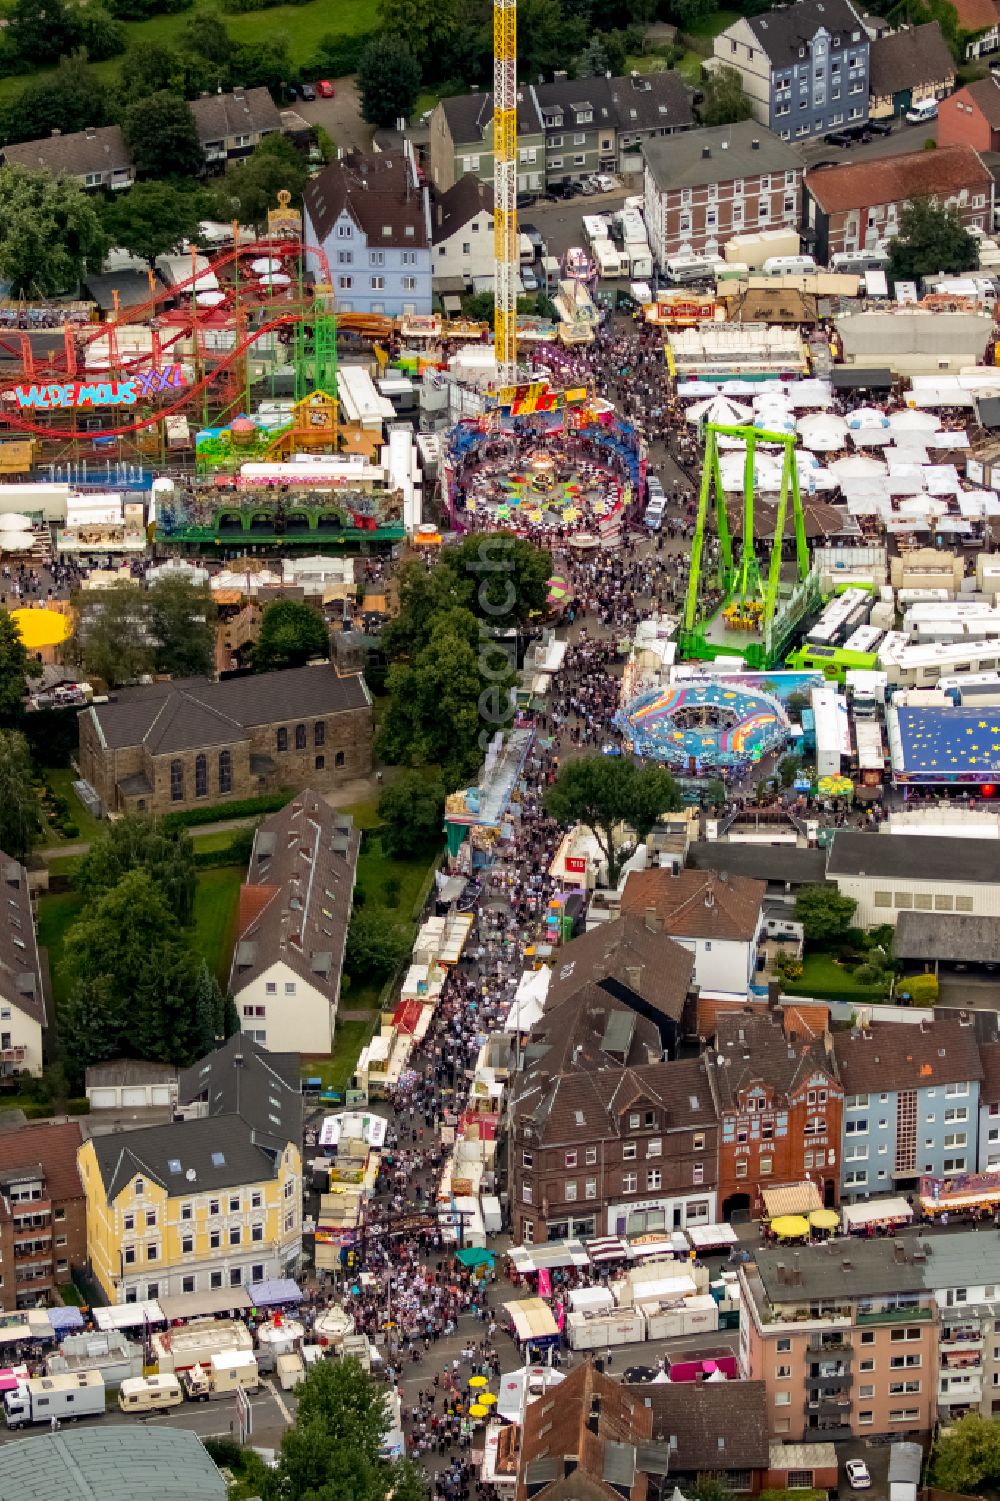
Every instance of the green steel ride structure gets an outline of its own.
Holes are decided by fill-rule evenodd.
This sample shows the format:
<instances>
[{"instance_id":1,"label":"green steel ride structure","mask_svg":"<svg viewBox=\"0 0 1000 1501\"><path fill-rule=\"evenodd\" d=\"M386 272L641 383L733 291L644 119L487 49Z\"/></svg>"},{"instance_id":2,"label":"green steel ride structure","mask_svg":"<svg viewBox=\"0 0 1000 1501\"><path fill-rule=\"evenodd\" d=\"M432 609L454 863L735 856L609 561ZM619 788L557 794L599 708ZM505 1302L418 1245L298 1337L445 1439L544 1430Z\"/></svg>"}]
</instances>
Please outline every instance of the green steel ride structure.
<instances>
[{"instance_id":1,"label":"green steel ride structure","mask_svg":"<svg viewBox=\"0 0 1000 1501\"><path fill-rule=\"evenodd\" d=\"M791 495L798 584L804 584L810 578L810 560L800 496L794 434L766 432L751 426L732 426L709 423L704 428L705 449L688 585L678 642L681 657L707 659L719 654L742 655L750 666L772 667L779 656L783 640L777 640L782 614L779 605L783 537L789 500ZM769 559L765 575L754 542L754 481L756 450L762 443L783 448L782 474ZM727 513L719 462L719 436L738 438L745 443L742 538L738 560L734 554L733 537ZM723 597L719 610L707 619L700 615L703 558L710 497L713 492L719 545L718 585ZM741 615L760 621L755 638L733 631L734 640L709 639L709 631L734 606Z\"/></svg>"}]
</instances>

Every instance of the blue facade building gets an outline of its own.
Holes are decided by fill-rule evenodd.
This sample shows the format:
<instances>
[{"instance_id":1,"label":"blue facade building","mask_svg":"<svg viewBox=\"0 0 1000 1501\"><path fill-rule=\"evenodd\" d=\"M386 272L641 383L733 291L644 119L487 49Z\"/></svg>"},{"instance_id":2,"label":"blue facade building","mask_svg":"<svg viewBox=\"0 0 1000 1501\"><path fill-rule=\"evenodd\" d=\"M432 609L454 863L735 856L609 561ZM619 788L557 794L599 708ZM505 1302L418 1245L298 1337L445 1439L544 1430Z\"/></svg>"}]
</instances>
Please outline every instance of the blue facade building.
<instances>
[{"instance_id":1,"label":"blue facade building","mask_svg":"<svg viewBox=\"0 0 1000 1501\"><path fill-rule=\"evenodd\" d=\"M906 1191L925 1173L944 1178L977 1169L980 1095L983 1068L973 1026L963 1021L922 1019L914 1023L872 1023L868 1028L835 1035L834 1048L844 1092L841 1189L844 1199Z\"/></svg>"},{"instance_id":2,"label":"blue facade building","mask_svg":"<svg viewBox=\"0 0 1000 1501\"><path fill-rule=\"evenodd\" d=\"M307 244L322 250L327 257L337 311L391 316L426 315L432 311L432 230L428 189L420 183L409 143L399 151L369 155L352 151L329 165L307 185L304 196L304 233Z\"/></svg>"}]
</instances>

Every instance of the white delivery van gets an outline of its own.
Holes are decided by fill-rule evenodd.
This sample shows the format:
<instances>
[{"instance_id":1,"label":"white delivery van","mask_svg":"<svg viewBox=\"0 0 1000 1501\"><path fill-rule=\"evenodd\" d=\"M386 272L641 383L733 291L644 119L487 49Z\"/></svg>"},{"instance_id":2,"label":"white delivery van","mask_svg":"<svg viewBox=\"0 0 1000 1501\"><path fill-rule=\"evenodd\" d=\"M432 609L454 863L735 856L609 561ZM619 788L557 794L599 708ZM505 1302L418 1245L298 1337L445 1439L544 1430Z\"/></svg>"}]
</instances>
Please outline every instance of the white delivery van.
<instances>
[{"instance_id":1,"label":"white delivery van","mask_svg":"<svg viewBox=\"0 0 1000 1501\"><path fill-rule=\"evenodd\" d=\"M933 99L923 99L906 111L905 118L908 123L919 124L928 122L938 118L938 102Z\"/></svg>"},{"instance_id":2,"label":"white delivery van","mask_svg":"<svg viewBox=\"0 0 1000 1501\"><path fill-rule=\"evenodd\" d=\"M535 252L534 247L529 237L525 233L520 233L518 238L519 242L519 261L522 266L530 265L534 262L535 256Z\"/></svg>"},{"instance_id":3,"label":"white delivery van","mask_svg":"<svg viewBox=\"0 0 1000 1501\"><path fill-rule=\"evenodd\" d=\"M119 1407L123 1413L143 1413L165 1409L183 1404L183 1393L179 1379L173 1373L148 1377L127 1378L122 1382L119 1392Z\"/></svg>"},{"instance_id":4,"label":"white delivery van","mask_svg":"<svg viewBox=\"0 0 1000 1501\"><path fill-rule=\"evenodd\" d=\"M674 285L683 285L714 282L717 270L726 263L717 257L679 256L666 259L664 268L666 279Z\"/></svg>"},{"instance_id":5,"label":"white delivery van","mask_svg":"<svg viewBox=\"0 0 1000 1501\"><path fill-rule=\"evenodd\" d=\"M809 255L799 255L795 256L776 256L766 259L762 268L764 274L770 276L801 275L812 273L816 271L816 263L813 257Z\"/></svg>"}]
</instances>

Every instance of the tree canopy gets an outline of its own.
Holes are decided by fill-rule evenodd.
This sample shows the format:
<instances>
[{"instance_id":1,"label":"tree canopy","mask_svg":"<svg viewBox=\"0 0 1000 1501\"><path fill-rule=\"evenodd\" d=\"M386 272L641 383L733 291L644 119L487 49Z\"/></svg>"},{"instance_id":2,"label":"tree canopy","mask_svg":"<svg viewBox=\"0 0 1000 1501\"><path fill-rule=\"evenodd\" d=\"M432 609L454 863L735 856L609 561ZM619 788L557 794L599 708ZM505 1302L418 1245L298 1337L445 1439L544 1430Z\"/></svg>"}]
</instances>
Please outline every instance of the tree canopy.
<instances>
[{"instance_id":1,"label":"tree canopy","mask_svg":"<svg viewBox=\"0 0 1000 1501\"><path fill-rule=\"evenodd\" d=\"M0 725L16 724L23 715L29 665L29 655L15 621L6 609L0 609Z\"/></svg>"},{"instance_id":2,"label":"tree canopy","mask_svg":"<svg viewBox=\"0 0 1000 1501\"><path fill-rule=\"evenodd\" d=\"M277 599L268 603L262 613L260 634L253 653L254 669L259 672L304 665L314 657L329 658L329 632L323 616L313 605L290 599Z\"/></svg>"},{"instance_id":3,"label":"tree canopy","mask_svg":"<svg viewBox=\"0 0 1000 1501\"><path fill-rule=\"evenodd\" d=\"M704 98L699 110L700 122L708 127L732 123L751 118L753 109L744 88L740 73L732 67L722 66L707 78L704 87Z\"/></svg>"},{"instance_id":4,"label":"tree canopy","mask_svg":"<svg viewBox=\"0 0 1000 1501\"><path fill-rule=\"evenodd\" d=\"M152 642L157 672L179 678L210 674L214 669L215 647L214 624L216 609L210 590L183 577L162 576L150 586L145 595L147 630Z\"/></svg>"},{"instance_id":5,"label":"tree canopy","mask_svg":"<svg viewBox=\"0 0 1000 1501\"><path fill-rule=\"evenodd\" d=\"M0 201L5 205L0 228L0 279L10 282L13 295L48 297L75 291L87 265L97 266L105 245L96 207L76 180L17 165L0 166Z\"/></svg>"},{"instance_id":6,"label":"tree canopy","mask_svg":"<svg viewBox=\"0 0 1000 1501\"><path fill-rule=\"evenodd\" d=\"M398 117L409 117L420 89L421 75L420 66L406 40L393 32L372 39L360 58L358 72L358 87L360 95L362 117L374 126L393 126Z\"/></svg>"},{"instance_id":7,"label":"tree canopy","mask_svg":"<svg viewBox=\"0 0 1000 1501\"><path fill-rule=\"evenodd\" d=\"M857 903L853 898L844 896L833 886L805 886L797 893L795 904L795 920L803 924L805 942L819 946L828 945L845 936L851 925Z\"/></svg>"},{"instance_id":8,"label":"tree canopy","mask_svg":"<svg viewBox=\"0 0 1000 1501\"><path fill-rule=\"evenodd\" d=\"M157 256L177 250L183 240L198 242L201 204L198 195L170 182L149 180L137 183L126 192L115 193L102 207L102 220L109 243L153 263Z\"/></svg>"},{"instance_id":9,"label":"tree canopy","mask_svg":"<svg viewBox=\"0 0 1000 1501\"><path fill-rule=\"evenodd\" d=\"M22 862L36 843L41 831L39 803L32 782L32 768L28 744L23 734L16 730L0 730L0 850Z\"/></svg>"},{"instance_id":10,"label":"tree canopy","mask_svg":"<svg viewBox=\"0 0 1000 1501\"><path fill-rule=\"evenodd\" d=\"M926 197L908 202L900 214L898 234L890 241L890 272L894 279L913 280L940 272L955 273L974 269L978 264L978 250L975 240L965 227L958 209L944 206Z\"/></svg>"},{"instance_id":11,"label":"tree canopy","mask_svg":"<svg viewBox=\"0 0 1000 1501\"><path fill-rule=\"evenodd\" d=\"M223 214L238 217L242 223L266 225L268 211L276 206L278 192L285 189L292 194L293 201L300 201L308 176L308 167L303 157L286 137L276 132L265 137L250 156L240 163L229 168L215 191Z\"/></svg>"},{"instance_id":12,"label":"tree canopy","mask_svg":"<svg viewBox=\"0 0 1000 1501\"><path fill-rule=\"evenodd\" d=\"M995 1491L1000 1484L1000 1422L971 1413L951 1425L948 1433L938 1439L933 1452L931 1464L931 1478L934 1486L953 1493L972 1494L986 1490Z\"/></svg>"},{"instance_id":13,"label":"tree canopy","mask_svg":"<svg viewBox=\"0 0 1000 1501\"><path fill-rule=\"evenodd\" d=\"M74 647L87 672L112 687L123 685L152 670L155 649L147 631L146 599L143 592L132 584L123 584L99 591L89 591L78 599L79 624Z\"/></svg>"},{"instance_id":14,"label":"tree canopy","mask_svg":"<svg viewBox=\"0 0 1000 1501\"><path fill-rule=\"evenodd\" d=\"M410 946L410 939L406 929L386 909L367 905L355 907L351 917L346 940L344 967L351 979L362 981L386 979L407 954Z\"/></svg>"},{"instance_id":15,"label":"tree canopy","mask_svg":"<svg viewBox=\"0 0 1000 1501\"><path fill-rule=\"evenodd\" d=\"M607 757L597 754L572 761L562 769L545 795L545 811L564 825L583 824L591 829L607 861L609 886L616 887L625 863L662 814L678 809L681 805L680 793L674 778L662 767L650 765L639 766L624 757ZM635 838L629 840L622 828L632 830Z\"/></svg>"},{"instance_id":16,"label":"tree canopy","mask_svg":"<svg viewBox=\"0 0 1000 1501\"><path fill-rule=\"evenodd\" d=\"M139 173L155 178L188 177L197 175L204 168L204 158L193 113L186 101L165 89L128 106L124 114L123 133Z\"/></svg>"},{"instance_id":17,"label":"tree canopy","mask_svg":"<svg viewBox=\"0 0 1000 1501\"><path fill-rule=\"evenodd\" d=\"M193 846L187 832L166 827L160 819L129 815L107 825L92 843L76 870L72 883L89 905L117 885L129 871L141 869L152 879L177 923L185 927L193 921L196 880Z\"/></svg>"},{"instance_id":18,"label":"tree canopy","mask_svg":"<svg viewBox=\"0 0 1000 1501\"><path fill-rule=\"evenodd\" d=\"M378 813L383 822L380 837L384 852L393 858L406 858L419 855L441 842L445 802L445 787L440 777L429 778L418 771L404 771L382 790L378 803Z\"/></svg>"}]
</instances>

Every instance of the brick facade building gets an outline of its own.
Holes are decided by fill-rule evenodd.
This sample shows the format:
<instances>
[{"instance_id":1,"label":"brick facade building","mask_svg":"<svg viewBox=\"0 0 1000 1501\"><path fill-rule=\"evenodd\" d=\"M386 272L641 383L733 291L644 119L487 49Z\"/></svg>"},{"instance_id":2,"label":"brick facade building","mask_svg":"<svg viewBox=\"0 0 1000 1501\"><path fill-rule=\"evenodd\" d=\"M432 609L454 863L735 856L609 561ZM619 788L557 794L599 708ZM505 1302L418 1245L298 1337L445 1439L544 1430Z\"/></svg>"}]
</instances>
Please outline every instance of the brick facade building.
<instances>
[{"instance_id":1,"label":"brick facade building","mask_svg":"<svg viewBox=\"0 0 1000 1501\"><path fill-rule=\"evenodd\" d=\"M647 141L643 146L645 217L654 258L662 268L668 258L684 255L717 255L731 236L784 227L797 229L800 222L803 165L796 149L755 121L743 121L736 124L691 131L677 137Z\"/></svg>"},{"instance_id":2,"label":"brick facade building","mask_svg":"<svg viewBox=\"0 0 1000 1501\"><path fill-rule=\"evenodd\" d=\"M938 104L938 145L965 145L981 152L995 152L1000 150L1000 82L992 75L963 87Z\"/></svg>"},{"instance_id":3,"label":"brick facade building","mask_svg":"<svg viewBox=\"0 0 1000 1501\"><path fill-rule=\"evenodd\" d=\"M87 1258L86 1205L76 1160L83 1136L77 1121L58 1124L30 1125L16 1131L0 1134L0 1309L5 1311L36 1306L61 1283L70 1281L71 1268L85 1265Z\"/></svg>"},{"instance_id":4,"label":"brick facade building","mask_svg":"<svg viewBox=\"0 0 1000 1501\"><path fill-rule=\"evenodd\" d=\"M804 179L804 217L810 244L818 262L827 265L832 254L876 248L887 236L897 232L902 209L913 199L930 198L947 207L955 207L966 227L987 230L992 226L993 176L975 149L968 145L953 145L896 156L809 169Z\"/></svg>"},{"instance_id":5,"label":"brick facade building","mask_svg":"<svg viewBox=\"0 0 1000 1501\"><path fill-rule=\"evenodd\" d=\"M342 677L328 664L213 682L203 677L124 690L107 703L91 706L80 715L80 770L108 812L160 814L262 795L282 788L309 786L322 791L371 772L373 731L371 698L361 676Z\"/></svg>"},{"instance_id":6,"label":"brick facade building","mask_svg":"<svg viewBox=\"0 0 1000 1501\"><path fill-rule=\"evenodd\" d=\"M828 1035L807 1038L789 1035L780 1016L745 1011L722 1014L717 1018L715 1041L704 1060L712 1103L719 1122L718 1198L721 1218L728 1220L734 1211L761 1212L764 1188L811 1179L827 1205L838 1202L843 1093Z\"/></svg>"}]
</instances>

